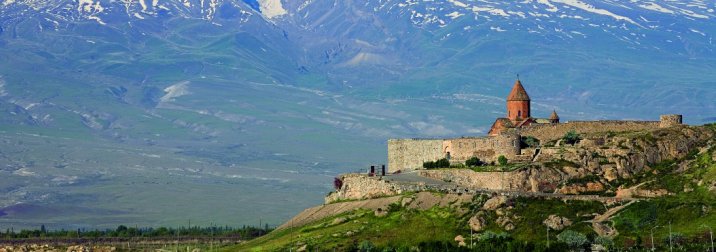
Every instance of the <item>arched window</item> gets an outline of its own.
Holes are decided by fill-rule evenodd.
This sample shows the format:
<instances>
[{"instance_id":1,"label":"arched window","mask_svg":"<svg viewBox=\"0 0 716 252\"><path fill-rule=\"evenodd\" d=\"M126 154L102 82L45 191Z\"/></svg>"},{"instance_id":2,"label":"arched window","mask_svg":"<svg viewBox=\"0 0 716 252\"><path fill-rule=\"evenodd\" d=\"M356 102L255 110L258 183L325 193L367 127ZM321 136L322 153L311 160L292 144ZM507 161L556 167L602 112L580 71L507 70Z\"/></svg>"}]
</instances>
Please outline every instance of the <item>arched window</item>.
<instances>
[{"instance_id":1,"label":"arched window","mask_svg":"<svg viewBox=\"0 0 716 252\"><path fill-rule=\"evenodd\" d=\"M521 117L522 116L521 111L522 110L518 110L518 117Z\"/></svg>"}]
</instances>

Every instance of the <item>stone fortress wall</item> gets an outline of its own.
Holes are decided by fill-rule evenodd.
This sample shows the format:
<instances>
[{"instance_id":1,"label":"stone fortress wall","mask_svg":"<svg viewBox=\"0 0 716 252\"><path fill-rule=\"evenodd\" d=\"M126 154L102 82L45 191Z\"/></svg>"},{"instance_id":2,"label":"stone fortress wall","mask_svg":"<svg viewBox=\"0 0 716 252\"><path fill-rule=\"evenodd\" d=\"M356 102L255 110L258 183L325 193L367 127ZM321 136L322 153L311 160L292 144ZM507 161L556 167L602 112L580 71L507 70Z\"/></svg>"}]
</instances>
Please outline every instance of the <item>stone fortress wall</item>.
<instances>
[{"instance_id":1,"label":"stone fortress wall","mask_svg":"<svg viewBox=\"0 0 716 252\"><path fill-rule=\"evenodd\" d=\"M552 124L535 124L524 127L518 130L521 136L530 136L538 138L542 143L562 138L566 133L572 130L578 133L583 134L595 133L611 131L616 132L651 130L660 128L661 121L615 121L571 121L566 123Z\"/></svg>"},{"instance_id":2,"label":"stone fortress wall","mask_svg":"<svg viewBox=\"0 0 716 252\"><path fill-rule=\"evenodd\" d=\"M543 143L559 139L572 130L581 134L597 133L610 131L615 132L621 132L651 130L674 126L682 124L682 115L662 115L659 121L573 121L565 123L547 124L535 124L524 127L517 130L491 137L468 137L449 139L389 139L388 144L388 172L405 171L422 169L423 162L432 161L448 157L448 152L451 163L462 163L472 157L477 157L486 162L496 161L499 156L503 155L510 160L526 158L522 154L530 154L528 150L523 151L520 147L520 136L531 136L537 138Z\"/></svg>"},{"instance_id":3,"label":"stone fortress wall","mask_svg":"<svg viewBox=\"0 0 716 252\"><path fill-rule=\"evenodd\" d=\"M404 171L422 169L423 162L434 161L444 158L449 158L452 163L463 163L468 159L472 157L477 157L486 162L496 161L498 156L503 155L509 159L511 159L521 154L520 143L520 136L513 132L492 137L468 137L449 139L390 139L388 142L388 172Z\"/></svg>"},{"instance_id":4,"label":"stone fortress wall","mask_svg":"<svg viewBox=\"0 0 716 252\"><path fill-rule=\"evenodd\" d=\"M463 138L447 139L443 141L443 152L446 157L449 152L451 163L463 163L468 159L472 157L477 157L484 161L490 162L497 161L497 157L503 155L509 159L512 159L521 154L520 141L520 136L513 132L490 137L467 137Z\"/></svg>"},{"instance_id":5,"label":"stone fortress wall","mask_svg":"<svg viewBox=\"0 0 716 252\"><path fill-rule=\"evenodd\" d=\"M443 141L442 139L390 139L388 142L388 172L393 173L400 170L408 170L422 168L423 162L434 161L445 157L442 151Z\"/></svg>"}]
</instances>

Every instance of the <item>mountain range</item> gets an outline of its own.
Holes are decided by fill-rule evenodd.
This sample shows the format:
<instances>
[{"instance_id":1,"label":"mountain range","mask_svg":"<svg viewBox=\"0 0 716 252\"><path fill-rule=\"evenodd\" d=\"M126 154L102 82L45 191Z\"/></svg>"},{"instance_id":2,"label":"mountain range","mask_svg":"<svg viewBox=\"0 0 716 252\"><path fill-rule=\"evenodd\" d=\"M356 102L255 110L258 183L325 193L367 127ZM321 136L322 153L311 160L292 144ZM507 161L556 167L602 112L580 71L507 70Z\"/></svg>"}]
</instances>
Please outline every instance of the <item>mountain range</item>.
<instances>
[{"instance_id":1,"label":"mountain range","mask_svg":"<svg viewBox=\"0 0 716 252\"><path fill-rule=\"evenodd\" d=\"M0 186L0 224L5 226L112 227L119 224L174 225L193 223L259 224L257 220L278 224L296 212L321 201L335 174L364 169L367 165L385 163L385 140L394 137L443 137L484 135L494 118L504 115L504 98L518 75L535 103L535 115L545 117L554 109L565 120L626 119L656 120L660 114L682 113L687 123L698 124L715 121L716 54L712 36L716 33L716 3L705 1L526 0L522 1L318 0L285 1L275 0L3 0L0 4Z\"/></svg>"}]
</instances>

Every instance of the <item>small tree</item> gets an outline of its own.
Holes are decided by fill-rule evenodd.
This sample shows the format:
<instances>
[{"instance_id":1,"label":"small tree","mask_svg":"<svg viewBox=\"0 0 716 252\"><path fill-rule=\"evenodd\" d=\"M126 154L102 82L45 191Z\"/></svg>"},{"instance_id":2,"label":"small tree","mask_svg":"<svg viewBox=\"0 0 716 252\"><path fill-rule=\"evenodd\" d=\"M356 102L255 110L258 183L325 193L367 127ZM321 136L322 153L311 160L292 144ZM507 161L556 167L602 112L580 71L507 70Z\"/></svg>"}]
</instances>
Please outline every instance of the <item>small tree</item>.
<instances>
[{"instance_id":1,"label":"small tree","mask_svg":"<svg viewBox=\"0 0 716 252\"><path fill-rule=\"evenodd\" d=\"M473 167L486 165L485 164L485 162L481 161L478 157L471 157L470 159L466 160L465 165L469 167Z\"/></svg>"},{"instance_id":2,"label":"small tree","mask_svg":"<svg viewBox=\"0 0 716 252\"><path fill-rule=\"evenodd\" d=\"M508 160L504 155L501 155L498 157L498 161L499 165L504 166L506 166L508 164Z\"/></svg>"},{"instance_id":3,"label":"small tree","mask_svg":"<svg viewBox=\"0 0 716 252\"><path fill-rule=\"evenodd\" d=\"M539 147L540 143L540 140L534 137L530 136L522 136L521 139L521 147L524 148L528 147L530 148L534 148Z\"/></svg>"},{"instance_id":4,"label":"small tree","mask_svg":"<svg viewBox=\"0 0 716 252\"><path fill-rule=\"evenodd\" d=\"M581 140L581 136L574 130L570 130L563 136L562 140L567 144L573 145L577 143Z\"/></svg>"},{"instance_id":5,"label":"small tree","mask_svg":"<svg viewBox=\"0 0 716 252\"><path fill-rule=\"evenodd\" d=\"M575 249L580 247L587 243L588 241L587 237L585 235L575 231L569 230L567 230L557 235L557 239L562 242L566 243L569 247Z\"/></svg>"}]
</instances>

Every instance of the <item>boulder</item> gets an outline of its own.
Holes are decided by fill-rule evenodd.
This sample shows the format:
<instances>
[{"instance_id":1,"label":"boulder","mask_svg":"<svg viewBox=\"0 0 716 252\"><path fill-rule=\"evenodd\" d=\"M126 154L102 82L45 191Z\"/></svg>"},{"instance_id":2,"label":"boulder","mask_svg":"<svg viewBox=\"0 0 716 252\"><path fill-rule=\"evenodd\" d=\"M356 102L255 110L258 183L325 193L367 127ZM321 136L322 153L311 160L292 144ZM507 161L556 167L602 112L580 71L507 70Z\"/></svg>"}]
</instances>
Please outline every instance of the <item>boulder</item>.
<instances>
[{"instance_id":1,"label":"boulder","mask_svg":"<svg viewBox=\"0 0 716 252\"><path fill-rule=\"evenodd\" d=\"M605 190L605 188L603 184L599 182L588 182L585 184L574 184L565 186L559 190L559 193L564 194L579 194L587 192L601 192Z\"/></svg>"},{"instance_id":2,"label":"boulder","mask_svg":"<svg viewBox=\"0 0 716 252\"><path fill-rule=\"evenodd\" d=\"M389 212L386 210L379 208L374 211L374 215L377 217L382 217L387 216Z\"/></svg>"},{"instance_id":3,"label":"boulder","mask_svg":"<svg viewBox=\"0 0 716 252\"><path fill-rule=\"evenodd\" d=\"M341 224L347 221L347 218L343 217L339 217L335 219L334 219L332 223L330 224L332 225L336 225Z\"/></svg>"},{"instance_id":4,"label":"boulder","mask_svg":"<svg viewBox=\"0 0 716 252\"><path fill-rule=\"evenodd\" d=\"M404 207L408 206L409 205L413 202L414 198L410 197L406 198L403 198L401 201L401 206Z\"/></svg>"},{"instance_id":5,"label":"boulder","mask_svg":"<svg viewBox=\"0 0 716 252\"><path fill-rule=\"evenodd\" d=\"M508 199L506 196L496 196L486 201L482 207L482 209L487 210L495 210L507 203Z\"/></svg>"},{"instance_id":6,"label":"boulder","mask_svg":"<svg viewBox=\"0 0 716 252\"><path fill-rule=\"evenodd\" d=\"M604 173L603 177L608 181L610 182L615 180L618 179L618 174L617 170L613 167L612 168L611 166L604 169Z\"/></svg>"},{"instance_id":7,"label":"boulder","mask_svg":"<svg viewBox=\"0 0 716 252\"><path fill-rule=\"evenodd\" d=\"M70 246L67 248L67 252L86 252L90 251L84 246L78 245L74 246Z\"/></svg>"},{"instance_id":8,"label":"boulder","mask_svg":"<svg viewBox=\"0 0 716 252\"><path fill-rule=\"evenodd\" d=\"M307 245L304 245L300 247L295 251L299 252L303 252L307 251Z\"/></svg>"},{"instance_id":9,"label":"boulder","mask_svg":"<svg viewBox=\"0 0 716 252\"><path fill-rule=\"evenodd\" d=\"M480 213L476 214L476 215L469 219L468 223L470 227L473 231L478 232L482 231L486 226L487 223L481 215Z\"/></svg>"},{"instance_id":10,"label":"boulder","mask_svg":"<svg viewBox=\"0 0 716 252\"><path fill-rule=\"evenodd\" d=\"M496 221L497 224L505 230L508 231L510 231L514 229L514 225L509 217L505 216L501 216L503 217L499 217Z\"/></svg>"},{"instance_id":11,"label":"boulder","mask_svg":"<svg viewBox=\"0 0 716 252\"><path fill-rule=\"evenodd\" d=\"M555 215L549 215L548 218L543 221L543 225L544 224L551 229L559 231L567 227L572 225L572 222L568 218L562 217Z\"/></svg>"},{"instance_id":12,"label":"boulder","mask_svg":"<svg viewBox=\"0 0 716 252\"><path fill-rule=\"evenodd\" d=\"M455 240L458 244L458 247L465 247L466 245L464 237L461 235L459 235L455 237L454 242Z\"/></svg>"}]
</instances>

